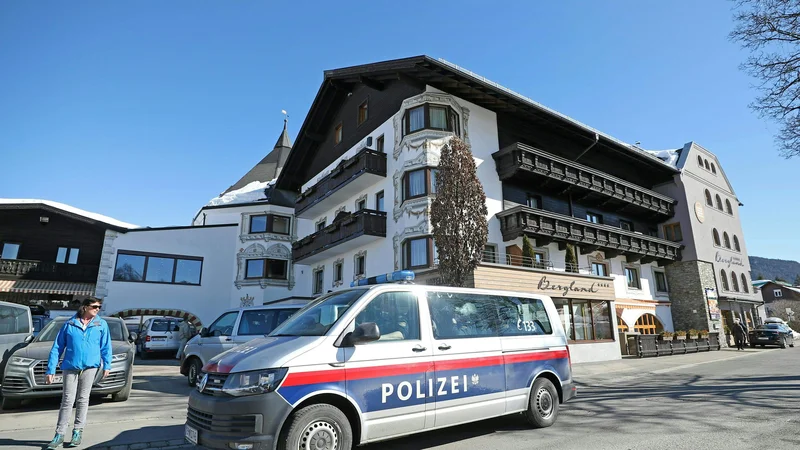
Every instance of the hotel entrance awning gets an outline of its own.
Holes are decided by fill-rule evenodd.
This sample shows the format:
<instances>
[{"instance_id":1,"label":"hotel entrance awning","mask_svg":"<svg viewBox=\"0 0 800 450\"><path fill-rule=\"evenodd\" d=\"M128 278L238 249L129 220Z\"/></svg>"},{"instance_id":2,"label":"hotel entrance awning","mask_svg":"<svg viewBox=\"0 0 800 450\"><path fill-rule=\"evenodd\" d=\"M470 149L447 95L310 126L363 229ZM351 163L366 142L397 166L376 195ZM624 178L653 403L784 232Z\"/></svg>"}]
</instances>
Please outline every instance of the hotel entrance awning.
<instances>
[{"instance_id":1,"label":"hotel entrance awning","mask_svg":"<svg viewBox=\"0 0 800 450\"><path fill-rule=\"evenodd\" d=\"M90 296L94 295L95 289L95 283L64 282L56 281L24 280L0 280L0 292L19 293L56 294L73 295L81 295Z\"/></svg>"}]
</instances>

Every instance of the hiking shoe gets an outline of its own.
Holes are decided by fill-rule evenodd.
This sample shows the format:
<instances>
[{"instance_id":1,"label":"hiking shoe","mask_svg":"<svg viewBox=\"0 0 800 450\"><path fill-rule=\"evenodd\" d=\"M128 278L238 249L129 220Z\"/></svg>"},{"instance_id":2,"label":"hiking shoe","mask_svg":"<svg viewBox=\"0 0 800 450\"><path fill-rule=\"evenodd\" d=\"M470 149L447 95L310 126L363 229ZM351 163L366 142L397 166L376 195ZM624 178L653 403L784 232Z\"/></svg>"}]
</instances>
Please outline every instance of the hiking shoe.
<instances>
[{"instance_id":1,"label":"hiking shoe","mask_svg":"<svg viewBox=\"0 0 800 450\"><path fill-rule=\"evenodd\" d=\"M54 437L51 442L50 442L46 448L48 450L53 450L57 448L63 444L64 440L64 436L65 435L56 433Z\"/></svg>"},{"instance_id":2,"label":"hiking shoe","mask_svg":"<svg viewBox=\"0 0 800 450\"><path fill-rule=\"evenodd\" d=\"M82 440L82 430L73 430L71 442L69 443L68 447L76 447L80 445Z\"/></svg>"}]
</instances>

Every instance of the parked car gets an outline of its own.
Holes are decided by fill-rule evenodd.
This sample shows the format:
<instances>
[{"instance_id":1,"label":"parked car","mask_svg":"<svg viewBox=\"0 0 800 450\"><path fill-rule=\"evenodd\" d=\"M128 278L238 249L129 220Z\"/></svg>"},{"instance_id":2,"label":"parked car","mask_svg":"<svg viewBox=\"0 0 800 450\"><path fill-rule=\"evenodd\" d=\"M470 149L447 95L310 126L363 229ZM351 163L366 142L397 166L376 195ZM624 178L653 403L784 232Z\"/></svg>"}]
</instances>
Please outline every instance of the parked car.
<instances>
[{"instance_id":1,"label":"parked car","mask_svg":"<svg viewBox=\"0 0 800 450\"><path fill-rule=\"evenodd\" d=\"M0 385L2 385L2 375L6 365L12 353L24 345L25 339L32 335L33 329L32 316L30 308L26 306L18 304L5 302L0 302Z\"/></svg>"},{"instance_id":2,"label":"parked car","mask_svg":"<svg viewBox=\"0 0 800 450\"><path fill-rule=\"evenodd\" d=\"M44 384L49 354L58 333L69 317L58 317L47 324L38 336L28 338L28 345L15 351L11 356L4 372L2 391L2 408L7 409L19 407L24 399L47 397L61 397L63 377L60 367L57 368L53 384ZM112 362L109 377L102 379L103 371L98 372L91 391L92 395L111 395L112 401L126 401L130 393L133 373L134 349L132 342L136 335L130 335L121 319L112 317L104 317L109 327L112 343Z\"/></svg>"},{"instance_id":3,"label":"parked car","mask_svg":"<svg viewBox=\"0 0 800 450\"><path fill-rule=\"evenodd\" d=\"M785 323L764 323L766 324L760 325L749 333L749 339L751 347L771 345L776 345L781 348L794 347L794 338L792 330Z\"/></svg>"},{"instance_id":4,"label":"parked car","mask_svg":"<svg viewBox=\"0 0 800 450\"><path fill-rule=\"evenodd\" d=\"M183 319L168 317L162 317L160 318L151 318L145 321L142 327L137 344L137 352L142 359L147 359L150 354L160 352L165 353L170 352L174 355L177 351L180 343L179 332L179 327Z\"/></svg>"},{"instance_id":5,"label":"parked car","mask_svg":"<svg viewBox=\"0 0 800 450\"><path fill-rule=\"evenodd\" d=\"M48 316L40 315L36 315L32 317L33 333L32 331L33 336L37 336L46 325L53 320Z\"/></svg>"},{"instance_id":6,"label":"parked car","mask_svg":"<svg viewBox=\"0 0 800 450\"><path fill-rule=\"evenodd\" d=\"M241 308L229 310L220 315L208 328L203 328L199 334L194 337L187 343L181 363L181 374L187 376L188 385L194 386L203 366L216 355L254 339L268 334L279 325L308 303L309 301L295 300L256 307Z\"/></svg>"}]
</instances>

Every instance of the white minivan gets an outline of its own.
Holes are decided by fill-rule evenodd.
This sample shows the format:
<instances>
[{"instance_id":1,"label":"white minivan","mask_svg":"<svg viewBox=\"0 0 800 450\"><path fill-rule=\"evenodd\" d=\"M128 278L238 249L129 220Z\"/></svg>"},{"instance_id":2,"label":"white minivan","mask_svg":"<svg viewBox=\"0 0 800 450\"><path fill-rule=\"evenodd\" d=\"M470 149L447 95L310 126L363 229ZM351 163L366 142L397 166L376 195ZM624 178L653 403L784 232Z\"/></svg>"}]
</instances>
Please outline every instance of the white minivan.
<instances>
[{"instance_id":1,"label":"white minivan","mask_svg":"<svg viewBox=\"0 0 800 450\"><path fill-rule=\"evenodd\" d=\"M194 386L203 366L212 358L225 351L252 340L266 335L308 303L307 300L294 299L261 306L247 307L228 310L221 314L208 328L204 328L186 344L181 364L181 374L186 375L189 386Z\"/></svg>"},{"instance_id":2,"label":"white minivan","mask_svg":"<svg viewBox=\"0 0 800 450\"><path fill-rule=\"evenodd\" d=\"M216 449L278 450L314 448L345 450L364 444L520 412L534 428L547 427L556 422L560 404L576 396L567 340L553 301L546 296L514 292L401 284L381 284L342 290L322 296L298 312L266 337L257 339L215 357L204 366L202 377L190 395L184 436L189 442Z\"/></svg>"}]
</instances>

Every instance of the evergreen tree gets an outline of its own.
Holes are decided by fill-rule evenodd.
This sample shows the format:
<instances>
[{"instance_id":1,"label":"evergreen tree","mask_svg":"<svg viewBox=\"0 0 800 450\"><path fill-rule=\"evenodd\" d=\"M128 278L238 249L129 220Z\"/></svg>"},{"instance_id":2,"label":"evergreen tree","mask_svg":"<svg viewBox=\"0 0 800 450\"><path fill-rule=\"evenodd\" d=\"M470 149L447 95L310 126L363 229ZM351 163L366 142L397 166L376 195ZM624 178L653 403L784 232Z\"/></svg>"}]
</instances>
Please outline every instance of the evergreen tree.
<instances>
[{"instance_id":1,"label":"evergreen tree","mask_svg":"<svg viewBox=\"0 0 800 450\"><path fill-rule=\"evenodd\" d=\"M534 258L535 258L533 246L530 241L527 237L523 235L522 246L523 244L522 252L523 260L522 262L524 267L534 267Z\"/></svg>"},{"instance_id":2,"label":"evergreen tree","mask_svg":"<svg viewBox=\"0 0 800 450\"><path fill-rule=\"evenodd\" d=\"M477 168L469 145L457 137L453 137L448 144L443 147L440 158L436 180L437 194L430 211L431 223L439 257L439 272L445 285L462 286L480 261L488 236L486 197L481 183L477 176Z\"/></svg>"},{"instance_id":3,"label":"evergreen tree","mask_svg":"<svg viewBox=\"0 0 800 450\"><path fill-rule=\"evenodd\" d=\"M566 268L568 272L578 272L577 266L578 264L576 252L573 244L566 244L566 253L565 258Z\"/></svg>"},{"instance_id":4,"label":"evergreen tree","mask_svg":"<svg viewBox=\"0 0 800 450\"><path fill-rule=\"evenodd\" d=\"M757 276L756 280L763 280L765 279L763 274L759 273Z\"/></svg>"},{"instance_id":5,"label":"evergreen tree","mask_svg":"<svg viewBox=\"0 0 800 450\"><path fill-rule=\"evenodd\" d=\"M796 286L800 286L800 274L799 274L795 277L793 285Z\"/></svg>"}]
</instances>

